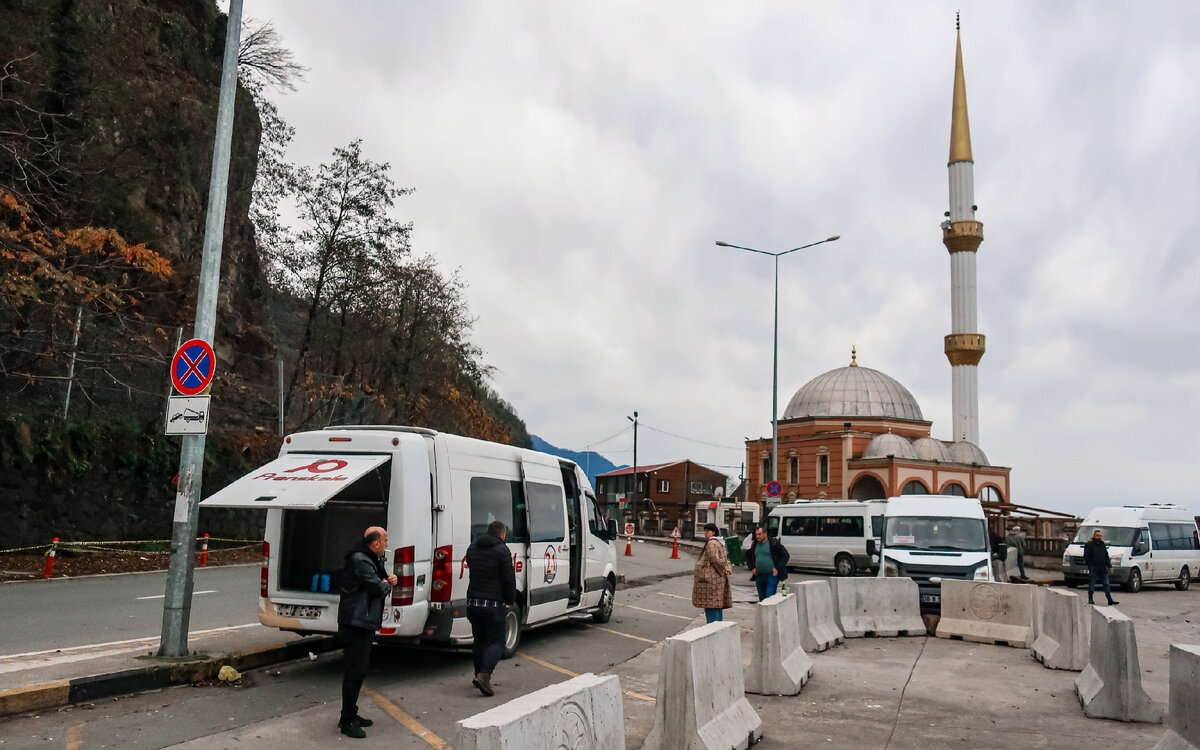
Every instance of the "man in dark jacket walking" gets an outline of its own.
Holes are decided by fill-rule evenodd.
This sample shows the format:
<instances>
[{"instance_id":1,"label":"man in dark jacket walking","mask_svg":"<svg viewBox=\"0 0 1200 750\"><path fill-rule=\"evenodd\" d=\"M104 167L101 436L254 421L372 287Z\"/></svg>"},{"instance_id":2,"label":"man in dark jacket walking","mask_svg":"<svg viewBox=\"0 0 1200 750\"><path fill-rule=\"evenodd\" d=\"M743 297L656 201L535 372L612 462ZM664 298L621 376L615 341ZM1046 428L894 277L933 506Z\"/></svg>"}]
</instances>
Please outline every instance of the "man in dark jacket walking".
<instances>
[{"instance_id":1,"label":"man in dark jacket walking","mask_svg":"<svg viewBox=\"0 0 1200 750\"><path fill-rule=\"evenodd\" d=\"M469 547L465 556L470 578L467 594L467 616L472 628L474 665L475 674L472 683L485 697L495 695L491 680L492 674L503 653L507 609L516 603L515 575L511 555L505 542L507 528L501 520L489 523L487 533L480 535Z\"/></svg>"},{"instance_id":2,"label":"man in dark jacket walking","mask_svg":"<svg viewBox=\"0 0 1200 750\"><path fill-rule=\"evenodd\" d=\"M1110 558L1106 543L1102 540L1102 532L1100 528L1095 528L1092 539L1084 544L1084 559L1089 570L1088 603L1093 603L1093 597L1095 585L1098 578L1102 581L1104 593L1109 606L1117 605L1119 602L1113 600L1110 590L1110 582L1109 577L1112 570Z\"/></svg>"},{"instance_id":3,"label":"man in dark jacket walking","mask_svg":"<svg viewBox=\"0 0 1200 750\"><path fill-rule=\"evenodd\" d=\"M357 699L369 667L370 650L374 634L381 626L384 600L398 580L396 575L386 573L382 560L388 541L387 531L380 527L370 527L364 533L364 537L346 553L342 575L338 616L338 633L344 644L344 674L342 686L342 707L338 726L343 734L355 738L365 738L364 728L374 723L358 715Z\"/></svg>"},{"instance_id":4,"label":"man in dark jacket walking","mask_svg":"<svg viewBox=\"0 0 1200 750\"><path fill-rule=\"evenodd\" d=\"M768 538L765 528L759 526L755 531L755 539L752 543L746 561L749 568L754 571L751 577L757 584L759 602L775 594L780 581L786 580L788 574L786 566L790 558L790 554L777 537Z\"/></svg>"}]
</instances>

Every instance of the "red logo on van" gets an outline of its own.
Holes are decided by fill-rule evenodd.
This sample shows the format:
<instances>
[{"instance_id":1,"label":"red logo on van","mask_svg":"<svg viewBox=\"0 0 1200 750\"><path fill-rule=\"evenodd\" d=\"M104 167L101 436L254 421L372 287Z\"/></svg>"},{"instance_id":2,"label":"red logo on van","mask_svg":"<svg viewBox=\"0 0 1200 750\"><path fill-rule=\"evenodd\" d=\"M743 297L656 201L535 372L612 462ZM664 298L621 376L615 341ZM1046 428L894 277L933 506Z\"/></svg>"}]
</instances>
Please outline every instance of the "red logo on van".
<instances>
[{"instance_id":1,"label":"red logo on van","mask_svg":"<svg viewBox=\"0 0 1200 750\"><path fill-rule=\"evenodd\" d=\"M348 462L336 459L322 459L311 464L290 469L283 473L292 473L305 470L315 473L324 473L334 471L339 471L347 466ZM320 468L327 464L333 464L327 468Z\"/></svg>"},{"instance_id":2,"label":"red logo on van","mask_svg":"<svg viewBox=\"0 0 1200 750\"><path fill-rule=\"evenodd\" d=\"M544 583L550 583L555 579L557 571L557 561L554 546L547 546L544 557L545 563Z\"/></svg>"}]
</instances>

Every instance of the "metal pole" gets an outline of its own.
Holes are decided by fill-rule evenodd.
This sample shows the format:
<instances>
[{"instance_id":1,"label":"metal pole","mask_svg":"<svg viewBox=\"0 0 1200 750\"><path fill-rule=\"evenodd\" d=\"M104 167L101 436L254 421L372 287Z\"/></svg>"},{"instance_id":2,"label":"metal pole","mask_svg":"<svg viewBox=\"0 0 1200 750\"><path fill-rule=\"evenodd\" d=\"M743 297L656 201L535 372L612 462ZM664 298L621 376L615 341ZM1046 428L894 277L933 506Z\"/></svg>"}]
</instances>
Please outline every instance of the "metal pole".
<instances>
[{"instance_id":1,"label":"metal pole","mask_svg":"<svg viewBox=\"0 0 1200 750\"><path fill-rule=\"evenodd\" d=\"M775 255L774 316L773 374L773 392L772 421L773 425L772 452L772 481L778 481L778 410L777 406L778 396L778 299L779 255Z\"/></svg>"},{"instance_id":2,"label":"metal pole","mask_svg":"<svg viewBox=\"0 0 1200 750\"><path fill-rule=\"evenodd\" d=\"M78 343L80 337L81 323L81 306L77 306L77 314L73 337L72 352L69 367L68 379L63 411L63 419L67 419L72 390Z\"/></svg>"},{"instance_id":3,"label":"metal pole","mask_svg":"<svg viewBox=\"0 0 1200 750\"><path fill-rule=\"evenodd\" d=\"M278 434L283 437L285 428L284 401L284 371L283 362L280 358L277 362L278 384Z\"/></svg>"},{"instance_id":4,"label":"metal pole","mask_svg":"<svg viewBox=\"0 0 1200 750\"><path fill-rule=\"evenodd\" d=\"M634 410L633 417L627 417L633 424L634 428L633 441L633 465L632 484L630 496L630 509L636 518L637 469L637 442L638 412Z\"/></svg>"},{"instance_id":5,"label":"metal pole","mask_svg":"<svg viewBox=\"0 0 1200 750\"><path fill-rule=\"evenodd\" d=\"M228 15L218 111L199 287L195 317L194 337L211 343L214 334L222 248L237 78L237 56L240 44L242 0L231 0ZM183 435L171 543L171 554L166 584L159 657L180 657L188 654L187 640L193 585L193 552L198 522L198 500L201 488L205 435Z\"/></svg>"}]
</instances>

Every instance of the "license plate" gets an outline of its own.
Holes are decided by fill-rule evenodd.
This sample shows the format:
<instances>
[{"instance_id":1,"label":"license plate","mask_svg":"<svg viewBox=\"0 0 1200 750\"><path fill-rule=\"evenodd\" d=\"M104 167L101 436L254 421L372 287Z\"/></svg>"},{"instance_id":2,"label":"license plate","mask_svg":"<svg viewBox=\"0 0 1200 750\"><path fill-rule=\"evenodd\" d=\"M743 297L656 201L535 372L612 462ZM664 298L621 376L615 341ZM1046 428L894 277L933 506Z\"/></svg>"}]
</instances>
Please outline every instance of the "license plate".
<instances>
[{"instance_id":1,"label":"license plate","mask_svg":"<svg viewBox=\"0 0 1200 750\"><path fill-rule=\"evenodd\" d=\"M941 601L940 595L923 594L919 596L922 603L940 603Z\"/></svg>"},{"instance_id":2,"label":"license plate","mask_svg":"<svg viewBox=\"0 0 1200 750\"><path fill-rule=\"evenodd\" d=\"M305 619L314 619L320 617L325 607L298 605L281 605L276 605L277 614L281 616Z\"/></svg>"}]
</instances>

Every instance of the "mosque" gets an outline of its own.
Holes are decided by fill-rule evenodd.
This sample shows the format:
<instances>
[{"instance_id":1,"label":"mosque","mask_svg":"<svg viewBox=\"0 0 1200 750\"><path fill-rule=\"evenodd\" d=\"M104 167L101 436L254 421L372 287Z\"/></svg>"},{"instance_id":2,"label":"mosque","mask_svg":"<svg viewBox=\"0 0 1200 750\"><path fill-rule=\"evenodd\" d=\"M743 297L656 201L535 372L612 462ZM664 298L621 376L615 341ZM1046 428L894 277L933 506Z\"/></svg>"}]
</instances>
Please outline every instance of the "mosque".
<instances>
[{"instance_id":1,"label":"mosque","mask_svg":"<svg viewBox=\"0 0 1200 750\"><path fill-rule=\"evenodd\" d=\"M858 365L853 349L850 365L816 376L795 393L775 427L779 467L772 466L773 442L770 437L746 441L747 458L744 497L768 506L801 498L860 499L884 498L904 494L946 494L1010 503L1010 468L991 465L979 444L977 368L985 350L985 336L977 332L976 305L976 255L983 238L983 224L975 219L973 168L960 31L956 45L949 159L949 208L941 225L942 240L951 258L951 332L943 340L952 375L952 440L944 441L931 437L932 422L925 420L917 401L901 383L881 372ZM781 485L776 496L767 491L773 478Z\"/></svg>"}]
</instances>

